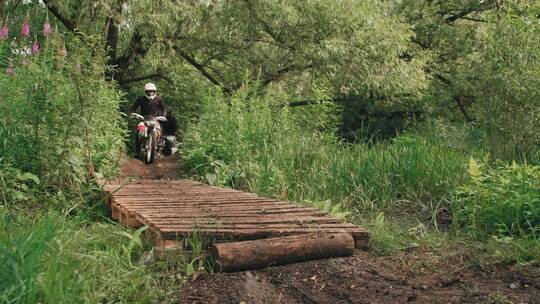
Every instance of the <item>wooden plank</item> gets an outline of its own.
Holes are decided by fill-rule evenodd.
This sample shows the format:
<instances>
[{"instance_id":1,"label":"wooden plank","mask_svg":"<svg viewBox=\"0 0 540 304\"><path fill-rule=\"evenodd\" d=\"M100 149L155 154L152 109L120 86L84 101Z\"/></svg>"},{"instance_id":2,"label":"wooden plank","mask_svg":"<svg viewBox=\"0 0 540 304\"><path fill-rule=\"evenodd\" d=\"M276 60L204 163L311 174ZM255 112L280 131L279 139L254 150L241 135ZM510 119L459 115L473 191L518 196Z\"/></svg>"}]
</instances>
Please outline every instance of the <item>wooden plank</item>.
<instances>
[{"instance_id":1,"label":"wooden plank","mask_svg":"<svg viewBox=\"0 0 540 304\"><path fill-rule=\"evenodd\" d=\"M257 209L259 208L247 209L237 209L219 208L210 210L208 209L192 207L180 208L172 206L162 206L161 208L157 209L149 207L139 206L141 207L132 207L128 209L132 212L153 212L165 214L174 214L197 215L208 213L208 214L217 215L224 215L236 213L243 214L247 214L258 213L262 214L283 213L309 213L327 215L315 208L277 208L273 209L271 208L263 209L265 208Z\"/></svg>"},{"instance_id":2,"label":"wooden plank","mask_svg":"<svg viewBox=\"0 0 540 304\"><path fill-rule=\"evenodd\" d=\"M228 210L245 208L250 209L257 209L261 210L266 209L289 209L297 206L290 204L275 202L246 202L240 201L238 202L218 203L208 202L198 203L200 202L192 203L177 202L165 203L144 203L140 202L136 203L120 203L116 202L115 205L120 205L126 208L151 208L155 210L165 207L177 208L180 210L185 209L189 209L212 210L212 209L223 210L224 208ZM296 208L313 208L311 207L307 207L299 206Z\"/></svg>"},{"instance_id":3,"label":"wooden plank","mask_svg":"<svg viewBox=\"0 0 540 304\"><path fill-rule=\"evenodd\" d=\"M213 193L209 193L203 190L199 192L192 192L170 191L151 191L128 192L118 193L112 194L117 198L153 198L160 197L164 198L171 197L191 197L195 198L200 197L217 197L244 198L259 198L259 196L242 193L230 193L230 194L219 192Z\"/></svg>"},{"instance_id":4,"label":"wooden plank","mask_svg":"<svg viewBox=\"0 0 540 304\"><path fill-rule=\"evenodd\" d=\"M311 207L305 207L289 205L285 204L281 205L277 205L269 203L267 204L259 204L239 202L235 203L213 204L212 203L198 204L127 204L112 203L116 206L122 206L134 210L141 210L145 209L150 210L176 210L180 211L187 210L205 210L209 211L216 210L233 210L237 209L242 210L262 210L285 209L301 209L314 211L318 209Z\"/></svg>"},{"instance_id":5,"label":"wooden plank","mask_svg":"<svg viewBox=\"0 0 540 304\"><path fill-rule=\"evenodd\" d=\"M162 180L158 180L146 179L144 180L124 181L122 181L117 183L111 182L107 184L109 185L122 184L141 184L160 183L166 183L170 184L177 183L202 183L199 181L188 179L180 179Z\"/></svg>"},{"instance_id":6,"label":"wooden plank","mask_svg":"<svg viewBox=\"0 0 540 304\"><path fill-rule=\"evenodd\" d=\"M268 209L235 209L185 209L181 210L173 209L161 209L157 210L149 209L144 209L128 209L129 214L141 214L142 216L149 217L175 218L208 217L215 217L226 216L230 217L230 215L237 214L254 216L257 214L264 216L271 216L275 215L283 217L297 217L301 214L307 213L308 214L313 214L313 216L325 216L326 214L316 210L307 210L295 208L293 209L286 209L282 208Z\"/></svg>"},{"instance_id":7,"label":"wooden plank","mask_svg":"<svg viewBox=\"0 0 540 304\"><path fill-rule=\"evenodd\" d=\"M150 209L131 209L130 211L146 217L169 218L191 218L193 217L197 218L201 217L208 218L213 218L217 217L230 215L235 213L240 214L250 215L255 218L272 218L276 217L283 218L297 218L302 216L295 212L288 212L288 210L299 210L297 209L270 208L262 210L254 208L252 209L242 209L238 208L230 209L215 209L197 209L172 210L168 212L161 210L158 211ZM310 216L316 218L332 218L317 210L310 210L305 213L316 213L317 215ZM258 213L262 215L254 215ZM301 210L304 212L307 210ZM280 213L276 213L277 210ZM189 210L189 212L184 211Z\"/></svg>"},{"instance_id":8,"label":"wooden plank","mask_svg":"<svg viewBox=\"0 0 540 304\"><path fill-rule=\"evenodd\" d=\"M219 238L237 238L241 239L250 238L248 239L265 238L275 236L281 236L303 234L310 232L314 232L312 229L287 228L289 229L220 229L219 231L214 229L197 229L196 232L205 235L213 236ZM172 239L180 237L181 238L193 233L193 229L188 229L182 230L166 228L157 229L161 235L163 239ZM327 228L319 232L324 233L332 234L337 233L351 233L354 238L355 234L360 236L368 233L359 229L357 230L338 228Z\"/></svg>"},{"instance_id":9,"label":"wooden plank","mask_svg":"<svg viewBox=\"0 0 540 304\"><path fill-rule=\"evenodd\" d=\"M213 190L232 191L243 192L243 191L230 188L218 187L200 183L179 183L163 182L158 183L129 183L121 185L107 185L104 189L108 191L114 191L118 189L170 189L174 188L183 189L188 189L203 188Z\"/></svg>"},{"instance_id":10,"label":"wooden plank","mask_svg":"<svg viewBox=\"0 0 540 304\"><path fill-rule=\"evenodd\" d=\"M190 212L185 212L185 217L199 217L203 216L212 217L225 217L244 216L263 215L282 214L286 215L288 214L292 217L300 215L304 215L321 216L326 214L319 211L310 210L306 210L298 208L288 209L266 210L248 210L233 212L231 212L224 210L221 212L217 211L209 212L197 212L197 210L193 210ZM153 211L150 209L143 209L139 210L135 209L129 211L134 214L139 213L144 213L144 211ZM172 215L177 215L180 213L167 213ZM164 211L163 215L167 214Z\"/></svg>"},{"instance_id":11,"label":"wooden plank","mask_svg":"<svg viewBox=\"0 0 540 304\"><path fill-rule=\"evenodd\" d=\"M256 224L279 223L296 223L308 225L313 224L327 223L342 224L342 222L338 219L333 218L311 217L307 216L303 217L285 218L281 217L259 216L248 218L242 217L220 218L206 218L202 217L184 218L164 218L144 217L153 223L165 226L168 224L183 224L187 223L191 224L195 223L216 224L218 225L223 224Z\"/></svg>"},{"instance_id":12,"label":"wooden plank","mask_svg":"<svg viewBox=\"0 0 540 304\"><path fill-rule=\"evenodd\" d=\"M269 223L246 224L228 223L199 223L195 222L191 223L157 223L149 219L146 220L155 226L161 231L164 229L169 229L179 231L190 229L196 230L203 229L209 229L217 231L227 230L273 230L290 229L313 230L340 229L353 229L357 226L337 223Z\"/></svg>"},{"instance_id":13,"label":"wooden plank","mask_svg":"<svg viewBox=\"0 0 540 304\"><path fill-rule=\"evenodd\" d=\"M113 201L111 206L120 206L134 210L141 210L145 209L148 210L177 210L181 211L188 210L210 210L214 209L219 210L226 210L241 209L243 206L247 210L291 209L292 210L297 209L315 211L319 211L315 207L297 206L290 204L277 204L273 202L255 203L257 202L240 202L206 203L184 203L172 204L174 203L146 204L142 203L138 204L118 203Z\"/></svg>"},{"instance_id":14,"label":"wooden plank","mask_svg":"<svg viewBox=\"0 0 540 304\"><path fill-rule=\"evenodd\" d=\"M285 203L268 201L259 201L255 202L245 201L229 201L224 203L220 202L155 202L151 203L141 202L121 202L115 201L115 204L124 206L136 208L141 207L152 207L156 209L163 207L171 206L175 207L184 208L188 207L191 208L214 208L218 209L223 208L248 207L252 208L263 209L267 207L280 208L291 208L296 206L294 205ZM297 206L300 208L306 208L303 206Z\"/></svg>"},{"instance_id":15,"label":"wooden plank","mask_svg":"<svg viewBox=\"0 0 540 304\"><path fill-rule=\"evenodd\" d=\"M234 218L241 219L241 218L246 219L253 218L254 216L277 215L282 215L282 218L286 219L285 218L293 220L299 216L320 216L320 214L310 213L306 212L302 213L296 213L292 214L288 213L274 213L272 214L256 212L250 213L238 213L217 215L215 214L203 214L205 213L197 214L193 214L185 217L186 220L191 219L196 219L205 217L207 218L222 219L222 220ZM158 216L151 217L142 215L138 214L140 213L136 213L132 216L136 217L139 216L139 217L148 219L150 220L167 219L166 217Z\"/></svg>"},{"instance_id":16,"label":"wooden plank","mask_svg":"<svg viewBox=\"0 0 540 304\"><path fill-rule=\"evenodd\" d=\"M211 192L234 193L250 193L242 191L228 188L210 187L206 185L201 185L191 186L193 185L185 186L175 186L157 185L153 186L135 185L133 186L127 185L121 187L108 189L109 191L113 191L117 193L123 191L184 191L188 192L193 191L199 191L203 190Z\"/></svg>"},{"instance_id":17,"label":"wooden plank","mask_svg":"<svg viewBox=\"0 0 540 304\"><path fill-rule=\"evenodd\" d=\"M139 189L135 188L129 189L124 188L111 192L105 191L105 193L109 195L122 196L126 196L140 194L167 194L198 195L224 195L233 196L238 195L258 197L260 196L256 194L233 190L214 189L198 188L189 189L181 188L155 189L151 188L145 189Z\"/></svg>"},{"instance_id":18,"label":"wooden plank","mask_svg":"<svg viewBox=\"0 0 540 304\"><path fill-rule=\"evenodd\" d=\"M114 202L127 205L148 204L157 205L161 203L164 204L179 203L177 204L186 203L210 203L214 204L225 203L229 202L232 203L236 202L241 203L274 203L287 204L287 203L278 201L276 200L260 198L216 198L209 197L205 198L164 198L142 199L125 199L113 198Z\"/></svg>"},{"instance_id":19,"label":"wooden plank","mask_svg":"<svg viewBox=\"0 0 540 304\"><path fill-rule=\"evenodd\" d=\"M276 210L278 209L289 210L318 211L318 209L311 207L296 206L288 204L275 204L274 202L262 203L255 203L235 202L215 204L209 203L183 204L164 204L166 203L158 204L121 204L114 202L110 206L121 206L128 209L135 210L164 210L165 212L176 211L180 212L199 211L211 211L218 210L216 211L249 210L258 210L262 211L267 210Z\"/></svg>"},{"instance_id":20,"label":"wooden plank","mask_svg":"<svg viewBox=\"0 0 540 304\"><path fill-rule=\"evenodd\" d=\"M109 196L110 207L113 214L124 226L135 226L146 225L163 240L176 239L187 236L195 226L198 233L207 234L218 239L252 239L277 236L302 234L315 231L326 233L352 233L356 245L366 246L369 236L368 231L351 224L343 223L338 219L330 217L314 208L284 202L236 190L210 186L197 182L181 180L182 181L139 181L122 185L116 184L108 184L103 187L105 194Z\"/></svg>"}]
</instances>

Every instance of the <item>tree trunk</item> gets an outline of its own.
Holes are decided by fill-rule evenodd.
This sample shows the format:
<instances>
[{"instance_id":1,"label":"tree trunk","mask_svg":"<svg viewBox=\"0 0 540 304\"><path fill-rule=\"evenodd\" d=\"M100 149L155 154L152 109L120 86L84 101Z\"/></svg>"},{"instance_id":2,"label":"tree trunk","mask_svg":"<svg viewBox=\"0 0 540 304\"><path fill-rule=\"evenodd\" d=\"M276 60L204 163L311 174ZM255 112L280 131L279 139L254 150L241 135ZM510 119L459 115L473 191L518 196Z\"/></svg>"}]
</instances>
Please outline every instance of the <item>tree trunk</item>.
<instances>
[{"instance_id":1,"label":"tree trunk","mask_svg":"<svg viewBox=\"0 0 540 304\"><path fill-rule=\"evenodd\" d=\"M348 233L330 234L326 235L318 233L310 233L283 237L228 243L216 243L210 250L213 258L219 270L227 272L261 268L271 266L332 257L351 256L354 252L355 244L352 235Z\"/></svg>"}]
</instances>

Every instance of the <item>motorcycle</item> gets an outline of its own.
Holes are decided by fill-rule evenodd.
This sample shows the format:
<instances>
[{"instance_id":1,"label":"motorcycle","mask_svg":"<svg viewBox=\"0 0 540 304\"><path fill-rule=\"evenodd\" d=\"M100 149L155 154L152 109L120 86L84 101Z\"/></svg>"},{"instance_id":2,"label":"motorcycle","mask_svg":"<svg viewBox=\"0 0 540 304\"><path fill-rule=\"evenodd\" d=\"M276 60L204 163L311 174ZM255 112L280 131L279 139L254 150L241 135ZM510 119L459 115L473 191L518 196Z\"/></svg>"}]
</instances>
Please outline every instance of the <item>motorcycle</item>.
<instances>
[{"instance_id":1,"label":"motorcycle","mask_svg":"<svg viewBox=\"0 0 540 304\"><path fill-rule=\"evenodd\" d=\"M141 121L137 126L137 135L138 142L137 151L137 157L141 160L146 164L151 164L154 160L159 148L162 144L161 143L161 131L160 122L165 122L168 120L162 116L148 116L144 117L137 113L131 113L129 117L137 119Z\"/></svg>"}]
</instances>

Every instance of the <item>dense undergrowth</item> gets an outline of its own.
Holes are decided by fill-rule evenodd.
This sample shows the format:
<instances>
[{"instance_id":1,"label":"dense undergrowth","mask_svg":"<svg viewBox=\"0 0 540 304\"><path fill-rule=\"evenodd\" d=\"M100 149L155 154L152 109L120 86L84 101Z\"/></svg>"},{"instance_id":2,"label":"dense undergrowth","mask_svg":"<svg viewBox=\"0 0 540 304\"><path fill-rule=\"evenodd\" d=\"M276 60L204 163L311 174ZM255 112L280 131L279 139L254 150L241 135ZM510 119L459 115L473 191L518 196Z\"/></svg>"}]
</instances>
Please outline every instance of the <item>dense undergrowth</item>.
<instances>
[{"instance_id":1,"label":"dense undergrowth","mask_svg":"<svg viewBox=\"0 0 540 304\"><path fill-rule=\"evenodd\" d=\"M200 258L181 255L178 260L144 263L143 252L148 251L141 240L141 231L127 231L108 219L99 188L95 183L95 178L110 176L117 171L119 158L124 154L125 128L119 108L121 93L117 86L104 79L104 56L95 48L81 46L74 37L50 29L32 40L24 34L0 38L0 90L5 93L0 105L0 303L150 303L178 290L186 275L197 270ZM93 37L85 37L87 43L92 43Z\"/></svg>"},{"instance_id":2,"label":"dense undergrowth","mask_svg":"<svg viewBox=\"0 0 540 304\"><path fill-rule=\"evenodd\" d=\"M292 97L275 87L242 86L232 97L216 92L206 94L201 102L185 104L193 113L181 113L187 117L199 117L192 125L185 121L184 165L188 172L212 184L227 186L315 206L368 228L372 234L370 249L373 254L385 254L425 245L437 249L471 245L479 256L495 257L499 261L538 263L540 259L540 157L537 130L538 118L538 69L532 69L538 58L537 53L529 53L538 43L537 35L523 22L514 27L510 18L485 33L489 46L480 43L476 54L460 65L455 77L455 91L477 92L476 101L469 109L477 117L477 123L468 125L430 118L389 140L377 142L361 139L356 143L343 143L336 136L341 109L327 102L294 109L287 106ZM157 302L176 292L187 277L204 266L201 241L195 236L190 241L193 254L178 257L176 261L146 262L147 248L141 240L142 230L128 231L109 221L94 178L114 175L125 149L126 128L119 110L123 94L114 83L106 81L107 59L100 37L84 36L84 42L55 30L40 28L32 38L26 33L29 11L22 32L5 31L6 26L21 22L22 18L3 21L0 36L0 90L5 94L0 101L0 303L58 303ZM452 220L450 229L440 220L444 215ZM33 19L48 24L43 13ZM206 84L196 83L197 91L204 91ZM515 35L500 35L514 29ZM521 60L507 60L516 55Z\"/></svg>"},{"instance_id":3,"label":"dense undergrowth","mask_svg":"<svg viewBox=\"0 0 540 304\"><path fill-rule=\"evenodd\" d=\"M10 210L0 209L0 277L0 303L151 303L177 297L179 290L188 278L204 266L202 247L195 246L201 241L196 237L190 237L192 252L164 260L156 261L142 234L145 227L135 231L125 229L110 220L102 204L100 207L79 208L79 215L70 215L52 210L40 212L30 212L26 210ZM89 197L88 201L98 201Z\"/></svg>"},{"instance_id":4,"label":"dense undergrowth","mask_svg":"<svg viewBox=\"0 0 540 304\"><path fill-rule=\"evenodd\" d=\"M371 228L374 237L372 248L375 252L386 253L416 245L420 242L427 244L438 244L437 217L441 211L448 210L454 218L452 234L443 237L457 239L471 237L482 240L491 239L505 249L505 258L525 261L538 260L540 244L537 237L540 224L537 166L527 164L504 166L504 162L488 160L485 167L490 169L482 173L474 168L474 158L485 157L482 147L472 141L478 130L450 127L439 122L422 124L420 131L409 131L386 142L346 144L335 139L333 125L336 109L329 105L317 105L315 110L297 110L286 107L287 97L276 93L259 96L247 89L229 99L217 94L210 94L203 103L203 113L198 123L186 132L184 164L187 170L212 184L224 185L292 201L315 205L339 216L347 216L352 221ZM525 249L510 252L507 247L524 245ZM502 249L494 249L500 256Z\"/></svg>"}]
</instances>

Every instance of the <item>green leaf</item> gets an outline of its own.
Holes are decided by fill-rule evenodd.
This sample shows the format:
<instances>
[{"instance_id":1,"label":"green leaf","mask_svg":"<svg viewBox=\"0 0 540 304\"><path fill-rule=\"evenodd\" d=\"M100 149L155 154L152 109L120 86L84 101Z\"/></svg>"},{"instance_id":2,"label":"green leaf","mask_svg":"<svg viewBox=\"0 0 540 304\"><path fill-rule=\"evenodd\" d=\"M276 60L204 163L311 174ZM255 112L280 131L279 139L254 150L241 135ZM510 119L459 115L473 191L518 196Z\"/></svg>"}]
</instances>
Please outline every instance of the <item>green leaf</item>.
<instances>
[{"instance_id":1,"label":"green leaf","mask_svg":"<svg viewBox=\"0 0 540 304\"><path fill-rule=\"evenodd\" d=\"M469 172L470 176L476 179L482 175L482 171L480 170L480 166L475 159L471 157L469 161L468 170L468 174Z\"/></svg>"},{"instance_id":2,"label":"green leaf","mask_svg":"<svg viewBox=\"0 0 540 304\"><path fill-rule=\"evenodd\" d=\"M28 196L24 193L20 191L16 190L14 190L10 193L12 193L14 199L17 200L24 200L28 198Z\"/></svg>"},{"instance_id":3,"label":"green leaf","mask_svg":"<svg viewBox=\"0 0 540 304\"><path fill-rule=\"evenodd\" d=\"M41 183L39 177L31 173L25 172L27 173L21 173L17 174L16 178L20 181L24 181L24 182L28 181L32 181L37 184Z\"/></svg>"},{"instance_id":4,"label":"green leaf","mask_svg":"<svg viewBox=\"0 0 540 304\"><path fill-rule=\"evenodd\" d=\"M205 176L205 178L209 185L213 186L214 184L215 186L215 182L217 178L216 174L211 173L207 173Z\"/></svg>"},{"instance_id":5,"label":"green leaf","mask_svg":"<svg viewBox=\"0 0 540 304\"><path fill-rule=\"evenodd\" d=\"M194 268L194 264L195 260L193 260L193 261L189 263L186 267L186 276L190 277L191 276L193 275L195 271Z\"/></svg>"}]
</instances>

